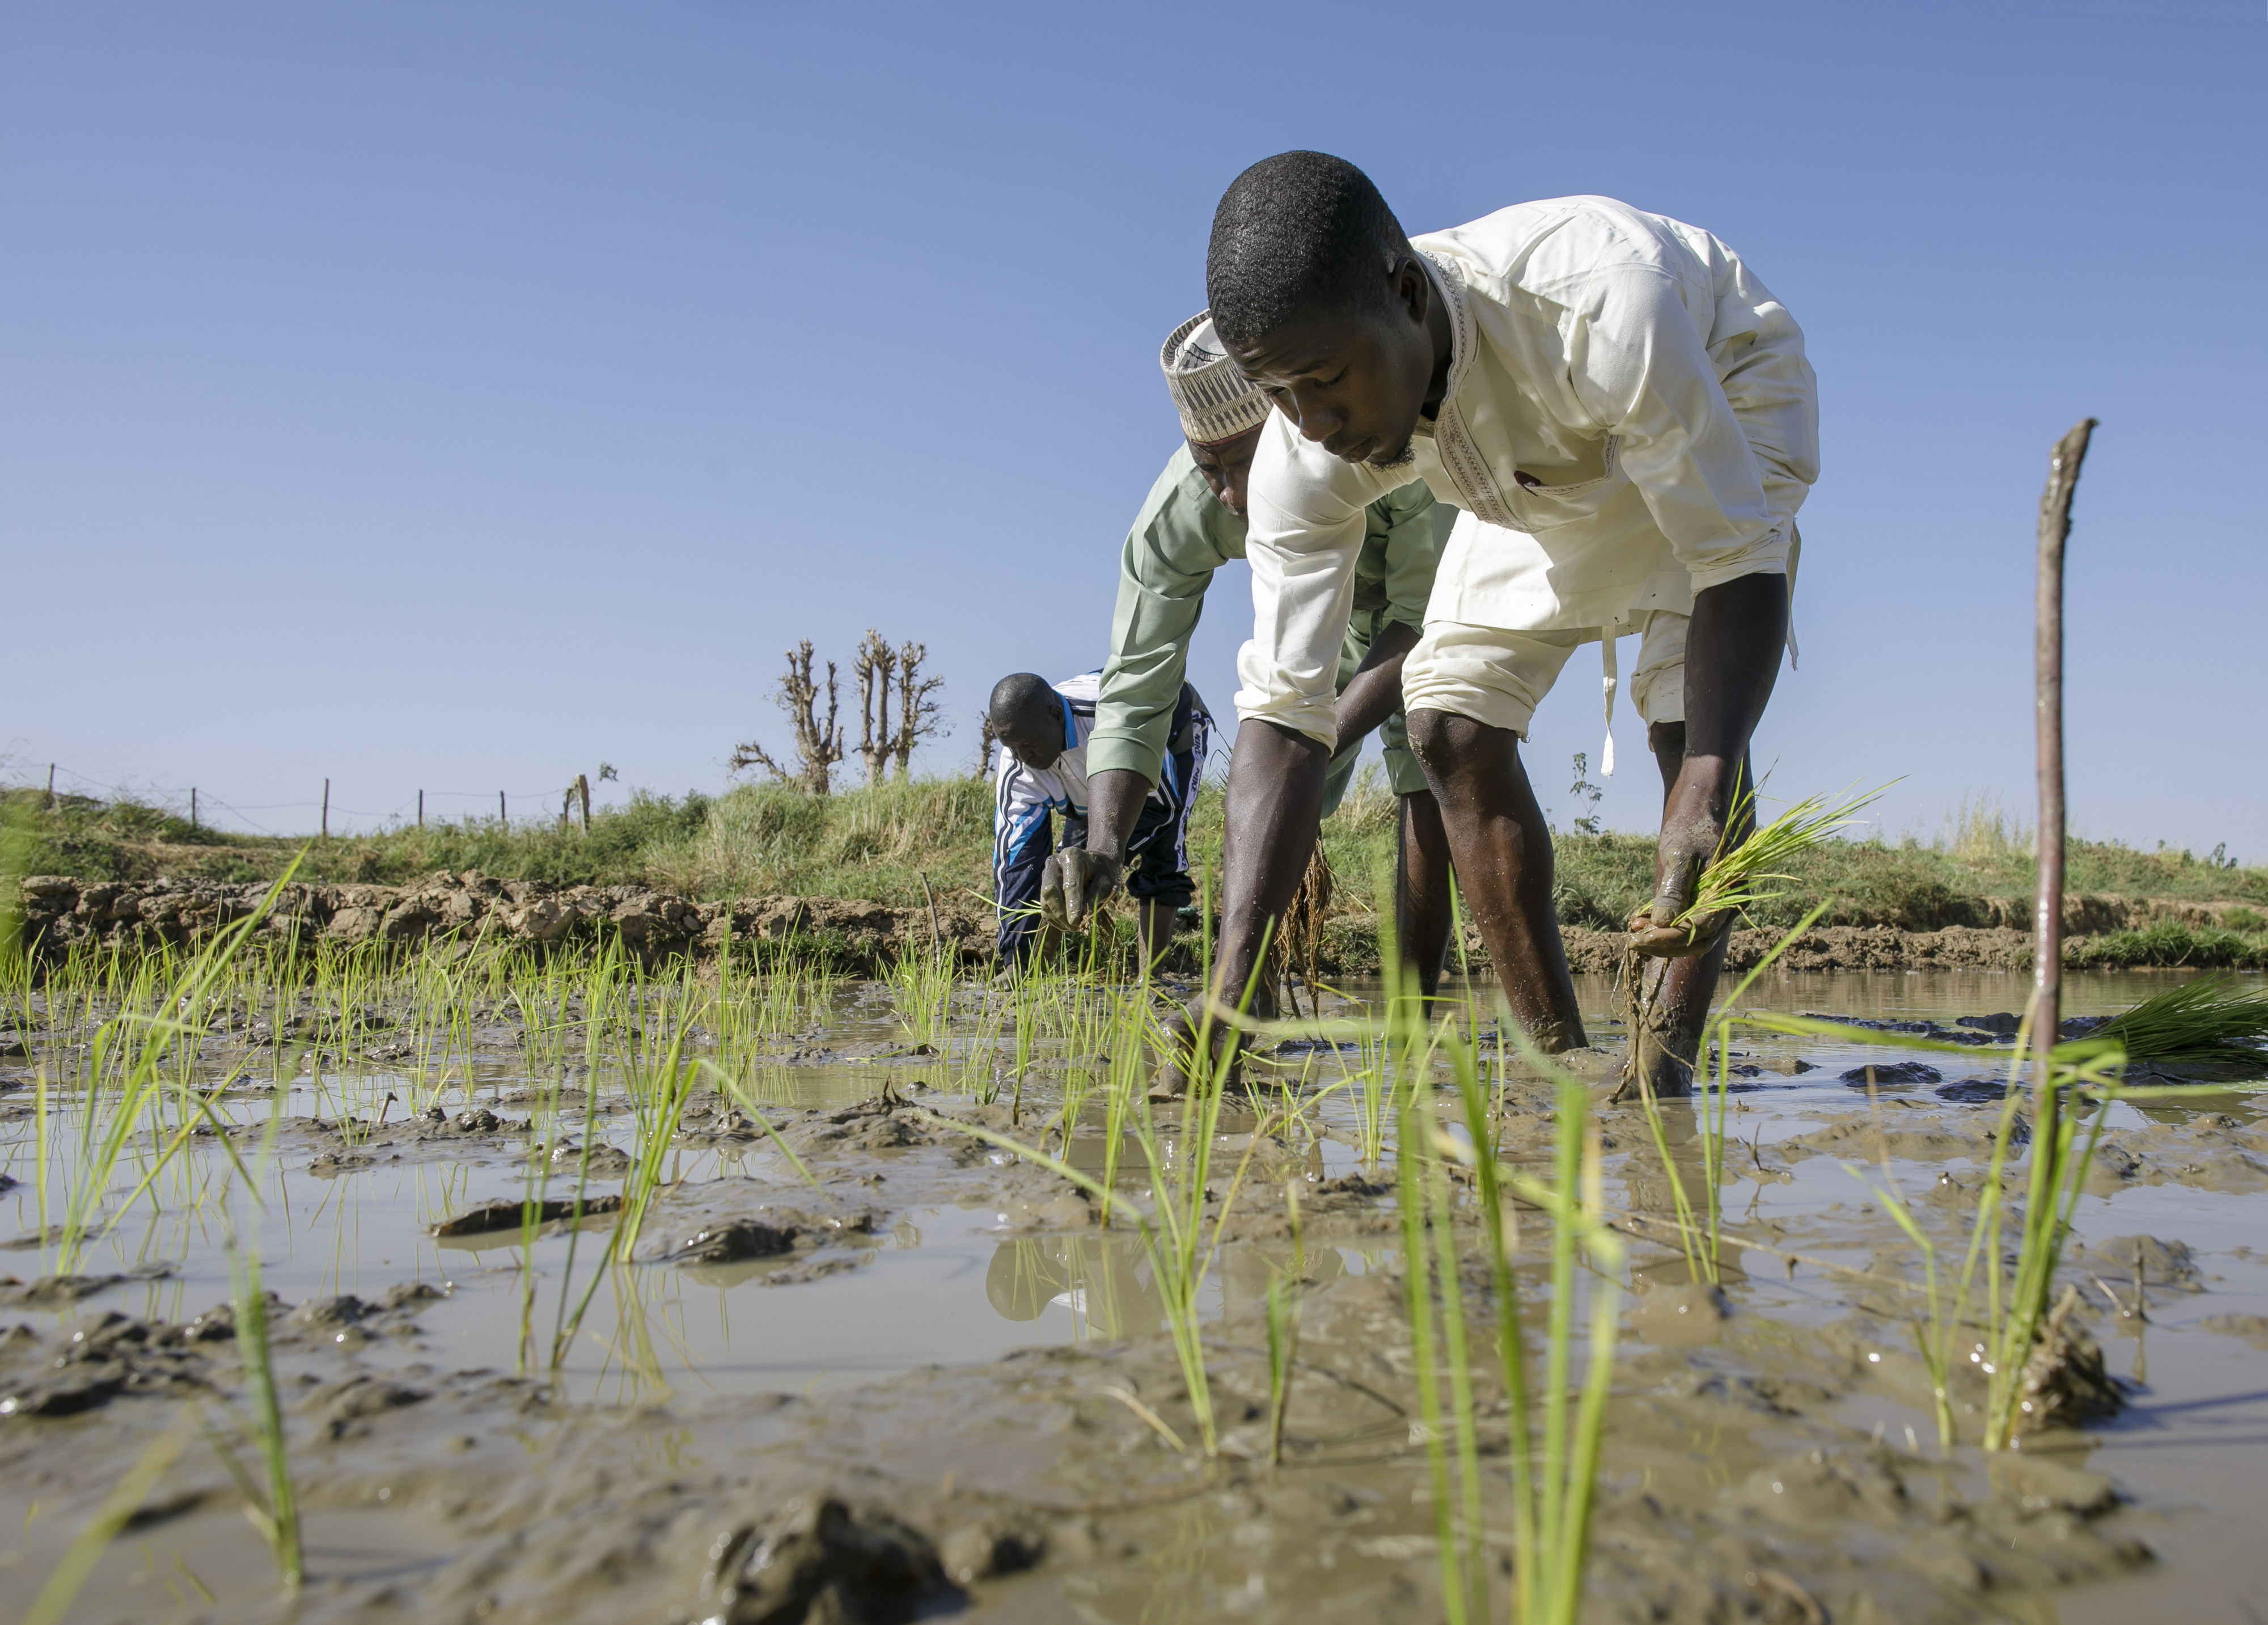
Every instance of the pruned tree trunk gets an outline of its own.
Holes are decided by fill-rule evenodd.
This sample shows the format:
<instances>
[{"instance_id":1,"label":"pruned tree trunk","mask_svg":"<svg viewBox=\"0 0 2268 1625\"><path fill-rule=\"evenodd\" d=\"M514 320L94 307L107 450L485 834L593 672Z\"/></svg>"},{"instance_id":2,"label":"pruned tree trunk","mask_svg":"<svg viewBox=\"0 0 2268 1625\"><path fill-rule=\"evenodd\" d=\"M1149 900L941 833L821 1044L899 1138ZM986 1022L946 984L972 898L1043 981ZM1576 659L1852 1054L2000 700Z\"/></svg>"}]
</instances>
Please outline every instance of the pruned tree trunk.
<instances>
[{"instance_id":1,"label":"pruned tree trunk","mask_svg":"<svg viewBox=\"0 0 2268 1625\"><path fill-rule=\"evenodd\" d=\"M859 691L862 725L859 749L868 785L879 783L887 774L895 742L891 724L890 710L900 657L873 628L867 629L852 664Z\"/></svg>"},{"instance_id":2,"label":"pruned tree trunk","mask_svg":"<svg viewBox=\"0 0 2268 1625\"><path fill-rule=\"evenodd\" d=\"M941 722L941 707L934 696L944 688L942 678L920 676L920 667L926 658L926 644L908 642L896 651L899 705L897 729L891 744L901 781L909 776L910 754L922 738L944 736L950 729Z\"/></svg>"},{"instance_id":3,"label":"pruned tree trunk","mask_svg":"<svg viewBox=\"0 0 2268 1625\"><path fill-rule=\"evenodd\" d=\"M838 723L838 682L836 664L828 662L824 686L825 705L823 717L818 706L821 689L813 675L814 647L807 638L787 655L787 668L774 694L777 702L788 715L795 731L798 769L792 774L782 767L755 740L738 745L729 763L733 771L761 764L782 782L793 783L812 795L828 795L831 786L831 768L843 758L843 733Z\"/></svg>"},{"instance_id":4,"label":"pruned tree trunk","mask_svg":"<svg viewBox=\"0 0 2268 1625\"><path fill-rule=\"evenodd\" d=\"M998 741L997 733L988 708L980 711L980 740L975 759L972 777L982 781L991 773L994 748Z\"/></svg>"}]
</instances>

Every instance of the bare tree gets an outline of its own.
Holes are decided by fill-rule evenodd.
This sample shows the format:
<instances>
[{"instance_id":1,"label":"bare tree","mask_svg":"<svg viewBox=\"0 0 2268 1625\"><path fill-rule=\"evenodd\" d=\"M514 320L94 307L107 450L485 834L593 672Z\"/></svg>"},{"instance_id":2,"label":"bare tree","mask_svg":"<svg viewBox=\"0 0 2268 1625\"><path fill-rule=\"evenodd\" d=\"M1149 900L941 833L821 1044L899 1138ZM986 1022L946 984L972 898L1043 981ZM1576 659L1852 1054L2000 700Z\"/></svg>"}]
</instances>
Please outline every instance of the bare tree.
<instances>
[{"instance_id":1,"label":"bare tree","mask_svg":"<svg viewBox=\"0 0 2268 1625\"><path fill-rule=\"evenodd\" d=\"M824 689L826 703L823 721L819 712L820 687L813 679L814 649L807 638L787 655L787 669L775 692L775 699L794 725L798 761L796 773L785 770L755 740L736 746L729 765L734 772L760 764L782 782L798 785L810 794L824 796L830 791L830 768L843 759L843 735L837 724L838 697L837 673L834 662L828 662Z\"/></svg>"},{"instance_id":2,"label":"bare tree","mask_svg":"<svg viewBox=\"0 0 2268 1625\"><path fill-rule=\"evenodd\" d=\"M998 736L988 708L980 710L980 740L970 777L981 780L986 778L991 772L994 749L998 742Z\"/></svg>"},{"instance_id":3,"label":"bare tree","mask_svg":"<svg viewBox=\"0 0 2268 1625\"><path fill-rule=\"evenodd\" d=\"M941 707L932 696L944 688L942 678L919 676L919 668L926 658L926 644L907 642L897 651L899 717L893 746L900 780L908 777L909 757L919 740L926 737L941 737L949 732L949 725L941 723Z\"/></svg>"},{"instance_id":4,"label":"bare tree","mask_svg":"<svg viewBox=\"0 0 2268 1625\"><path fill-rule=\"evenodd\" d=\"M862 728L859 749L868 785L877 784L885 777L895 742L891 727L890 706L900 657L874 629L869 628L852 663L859 690Z\"/></svg>"}]
</instances>

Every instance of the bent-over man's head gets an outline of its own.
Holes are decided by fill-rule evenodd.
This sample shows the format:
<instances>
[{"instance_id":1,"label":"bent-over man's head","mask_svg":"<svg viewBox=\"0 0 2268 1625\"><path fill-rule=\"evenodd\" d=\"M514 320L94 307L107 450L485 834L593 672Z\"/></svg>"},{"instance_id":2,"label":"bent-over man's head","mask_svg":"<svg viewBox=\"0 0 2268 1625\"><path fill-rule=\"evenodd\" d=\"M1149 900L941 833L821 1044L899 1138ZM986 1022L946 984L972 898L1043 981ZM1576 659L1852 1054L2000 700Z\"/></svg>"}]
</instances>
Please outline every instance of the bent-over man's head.
<instances>
[{"instance_id":1,"label":"bent-over man's head","mask_svg":"<svg viewBox=\"0 0 2268 1625\"><path fill-rule=\"evenodd\" d=\"M1270 408L1266 396L1240 371L1218 339L1209 312L1202 312L1176 327L1161 349L1160 362L1193 460L1216 498L1241 518L1246 517L1246 487L1254 452Z\"/></svg>"},{"instance_id":2,"label":"bent-over man's head","mask_svg":"<svg viewBox=\"0 0 2268 1625\"><path fill-rule=\"evenodd\" d=\"M1046 679L1031 673L1018 673L1001 679L991 692L988 710L995 735L1022 763L1042 770L1051 767L1066 747L1064 715L1061 697Z\"/></svg>"},{"instance_id":3,"label":"bent-over man's head","mask_svg":"<svg viewBox=\"0 0 2268 1625\"><path fill-rule=\"evenodd\" d=\"M1438 403L1446 383L1448 329L1433 283L1381 195L1364 173L1340 158L1295 151L1256 163L1232 183L1217 208L1209 244L1206 285L1215 327L1228 354L1305 437L1340 459L1392 469L1410 462L1410 441L1424 408Z\"/></svg>"}]
</instances>

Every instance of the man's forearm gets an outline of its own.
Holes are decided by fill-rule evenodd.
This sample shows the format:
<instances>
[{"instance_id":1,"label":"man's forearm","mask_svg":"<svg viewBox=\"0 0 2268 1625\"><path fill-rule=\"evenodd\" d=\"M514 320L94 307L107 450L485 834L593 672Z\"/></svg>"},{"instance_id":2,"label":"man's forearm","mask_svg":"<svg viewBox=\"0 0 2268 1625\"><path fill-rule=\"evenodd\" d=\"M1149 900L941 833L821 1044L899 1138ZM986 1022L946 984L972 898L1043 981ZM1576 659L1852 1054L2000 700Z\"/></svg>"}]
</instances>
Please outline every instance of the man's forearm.
<instances>
[{"instance_id":1,"label":"man's forearm","mask_svg":"<svg viewBox=\"0 0 2268 1625\"><path fill-rule=\"evenodd\" d=\"M1338 700L1336 713L1336 737L1331 754L1336 757L1360 741L1386 721L1402 704L1402 672L1407 654L1418 640L1418 629L1395 621L1381 633Z\"/></svg>"},{"instance_id":2,"label":"man's forearm","mask_svg":"<svg viewBox=\"0 0 2268 1625\"><path fill-rule=\"evenodd\" d=\"M1131 769L1109 769L1092 776L1088 786L1088 850L1123 861L1142 805L1151 790L1150 782Z\"/></svg>"},{"instance_id":3,"label":"man's forearm","mask_svg":"<svg viewBox=\"0 0 2268 1625\"><path fill-rule=\"evenodd\" d=\"M1240 727L1226 797L1222 927L1216 988L1231 1003L1239 998L1257 960L1267 923L1285 912L1305 874L1318 829L1329 755L1318 740L1274 724L1249 719Z\"/></svg>"},{"instance_id":4,"label":"man's forearm","mask_svg":"<svg viewBox=\"0 0 2268 1625\"><path fill-rule=\"evenodd\" d=\"M1712 820L1722 820L1734 792L1734 779L1774 687L1786 637L1789 604L1786 578L1779 575L1752 575L1719 585L1697 594L1687 641L1685 668L1685 757L1671 800L1673 806L1683 800L1688 816L1701 810L1690 804L1698 796Z\"/></svg>"}]
</instances>

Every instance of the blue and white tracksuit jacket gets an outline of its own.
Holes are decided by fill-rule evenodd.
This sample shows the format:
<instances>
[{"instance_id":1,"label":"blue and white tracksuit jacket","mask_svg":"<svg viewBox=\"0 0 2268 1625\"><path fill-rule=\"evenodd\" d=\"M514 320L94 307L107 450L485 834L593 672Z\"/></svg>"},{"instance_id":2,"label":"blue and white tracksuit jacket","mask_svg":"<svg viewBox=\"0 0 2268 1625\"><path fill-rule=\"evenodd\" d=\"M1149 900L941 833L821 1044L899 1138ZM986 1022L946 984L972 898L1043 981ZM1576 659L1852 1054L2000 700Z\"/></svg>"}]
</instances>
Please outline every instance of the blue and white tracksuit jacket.
<instances>
[{"instance_id":1,"label":"blue and white tracksuit jacket","mask_svg":"<svg viewBox=\"0 0 2268 1625\"><path fill-rule=\"evenodd\" d=\"M1002 963L1021 960L1036 931L1035 905L1044 862L1057 849L1050 815L1060 812L1065 822L1060 846L1066 849L1085 846L1088 803L1086 745L1094 725L1101 673L1095 671L1054 684L1062 710L1066 748L1046 769L1027 767L1003 746L996 771L994 875L999 919L998 952ZM1127 849L1126 889L1137 900L1182 906L1195 895L1185 849L1188 824L1209 748L1211 718L1193 685L1182 684L1158 783L1142 806Z\"/></svg>"}]
</instances>

